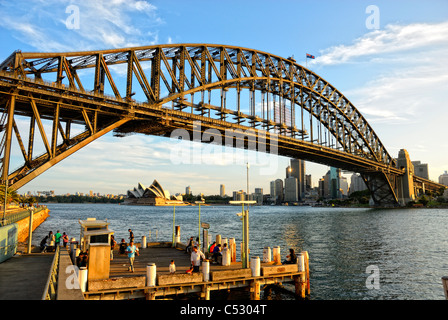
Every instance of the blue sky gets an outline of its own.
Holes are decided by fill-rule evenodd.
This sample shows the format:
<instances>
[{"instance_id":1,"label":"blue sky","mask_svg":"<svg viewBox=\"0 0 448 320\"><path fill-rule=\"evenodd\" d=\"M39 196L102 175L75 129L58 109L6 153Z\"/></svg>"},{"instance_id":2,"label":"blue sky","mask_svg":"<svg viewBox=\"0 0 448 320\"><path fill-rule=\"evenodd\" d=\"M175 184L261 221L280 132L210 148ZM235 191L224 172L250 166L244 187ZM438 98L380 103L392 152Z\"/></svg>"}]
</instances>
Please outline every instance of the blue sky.
<instances>
[{"instance_id":1,"label":"blue sky","mask_svg":"<svg viewBox=\"0 0 448 320\"><path fill-rule=\"evenodd\" d=\"M106 1L76 1L50 0L0 1L0 61L17 49L24 51L67 51L94 50L166 43L211 43L241 46L260 50L285 57L294 56L298 63L305 64L305 53L311 53L317 57L307 66L339 89L365 116L392 156L396 156L402 147L408 150L412 158L429 164L430 178L434 180L448 168L448 155L446 94L448 83L448 1L236 1L153 1L124 0ZM245 189L246 169L241 159L248 159L252 162L250 184L252 189L259 186L269 193L269 180L284 178L289 159L281 157L273 157L267 160L258 155L232 149L220 149L199 164L176 164L173 160L173 150L179 149L178 142L167 139L135 135L120 139L107 135L71 156L21 188L19 192L46 190L54 190L58 193L79 192L123 193L140 182L148 186L155 178L172 193L183 192L189 184L194 193L217 194L221 183L226 185L226 191ZM372 13L365 10L370 5L375 5L379 11L379 29L369 29L365 23ZM307 163L307 172L312 174L314 184L329 169L325 166ZM67 28L67 19L72 11L66 10L71 5L79 9L79 28ZM190 151L197 147L184 143L181 147ZM21 158L18 148L13 153L13 160ZM28 126L26 119L18 119L18 125ZM268 162L275 162L275 167L266 168ZM198 149L206 153L205 146ZM229 157L223 161L222 153Z\"/></svg>"}]
</instances>

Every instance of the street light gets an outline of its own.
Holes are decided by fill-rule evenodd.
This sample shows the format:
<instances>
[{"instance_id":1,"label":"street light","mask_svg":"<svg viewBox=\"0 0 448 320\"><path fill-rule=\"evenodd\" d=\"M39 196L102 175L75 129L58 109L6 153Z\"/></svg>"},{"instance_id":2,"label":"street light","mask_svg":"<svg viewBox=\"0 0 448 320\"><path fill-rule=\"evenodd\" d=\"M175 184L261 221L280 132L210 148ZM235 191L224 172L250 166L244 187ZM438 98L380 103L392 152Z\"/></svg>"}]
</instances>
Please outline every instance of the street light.
<instances>
[{"instance_id":1,"label":"street light","mask_svg":"<svg viewBox=\"0 0 448 320\"><path fill-rule=\"evenodd\" d=\"M229 201L230 204L242 204L242 212L238 213L237 212L237 216L241 216L242 218L243 223L242 236L243 240L242 259L241 257L242 263L242 268L249 268L249 204L254 204L257 202L255 201ZM246 211L244 208L244 204L248 204L248 208Z\"/></svg>"},{"instance_id":2,"label":"street light","mask_svg":"<svg viewBox=\"0 0 448 320\"><path fill-rule=\"evenodd\" d=\"M195 201L195 204L198 204L199 208L199 214L198 231L198 249L200 246L200 237L201 221L201 212L200 207L201 209L201 204L204 204L205 202L204 198L203 200L202 198L201 201Z\"/></svg>"},{"instance_id":3,"label":"street light","mask_svg":"<svg viewBox=\"0 0 448 320\"><path fill-rule=\"evenodd\" d=\"M172 242L172 246L174 249L175 245L175 204L173 204L173 227Z\"/></svg>"}]
</instances>

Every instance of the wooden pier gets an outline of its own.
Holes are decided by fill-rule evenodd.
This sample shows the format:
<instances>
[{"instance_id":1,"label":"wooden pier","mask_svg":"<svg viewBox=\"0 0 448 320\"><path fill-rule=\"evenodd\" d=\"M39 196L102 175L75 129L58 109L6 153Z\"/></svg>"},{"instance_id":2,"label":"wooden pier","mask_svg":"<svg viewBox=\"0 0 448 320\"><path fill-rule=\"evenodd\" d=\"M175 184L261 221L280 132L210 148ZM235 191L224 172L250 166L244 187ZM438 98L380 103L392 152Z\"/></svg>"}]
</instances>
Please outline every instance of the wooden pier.
<instances>
[{"instance_id":1,"label":"wooden pier","mask_svg":"<svg viewBox=\"0 0 448 320\"><path fill-rule=\"evenodd\" d=\"M139 247L140 255L135 258L134 267L134 272L128 271L129 262L126 254L119 255L116 249L110 264L109 275L107 279L89 280L87 284L87 289L84 293L85 300L117 300L140 299L154 300L159 299L199 299L208 300L213 299L213 294L219 297L222 292L230 300L229 294L236 292L244 292L247 299L260 300L262 290L288 283L293 284L294 288L291 294L297 298L304 298L310 293L309 280L308 254L304 252L304 262L303 271L299 271L299 264L293 264L284 265L260 262L260 268L259 275L255 276L250 268L243 269L241 262L233 262L227 266L220 265L209 262L209 280L205 279L201 268L199 273L190 274L186 272L190 267L190 254L185 252L185 245L180 244L174 249L171 243L148 243L146 248ZM154 263L156 266L156 281L154 286L148 286L147 275L148 265ZM169 268L171 259L175 261L176 274L169 274Z\"/></svg>"}]
</instances>

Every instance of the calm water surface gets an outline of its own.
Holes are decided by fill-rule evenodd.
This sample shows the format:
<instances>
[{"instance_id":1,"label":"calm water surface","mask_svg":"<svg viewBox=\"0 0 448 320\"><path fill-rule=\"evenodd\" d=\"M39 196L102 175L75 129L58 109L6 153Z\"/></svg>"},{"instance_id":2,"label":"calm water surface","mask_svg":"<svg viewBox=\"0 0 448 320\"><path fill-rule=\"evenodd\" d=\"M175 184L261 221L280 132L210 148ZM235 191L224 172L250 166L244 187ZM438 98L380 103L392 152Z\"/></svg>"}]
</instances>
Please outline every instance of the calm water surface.
<instances>
[{"instance_id":1,"label":"calm water surface","mask_svg":"<svg viewBox=\"0 0 448 320\"><path fill-rule=\"evenodd\" d=\"M264 247L280 246L282 257L286 255L289 248L293 248L298 252L304 250L308 251L310 258L311 299L320 300L340 299L345 300L379 299L409 300L444 299L441 277L448 275L448 209L371 209L262 206L250 208L250 247L252 256L262 256ZM151 241L172 241L173 207L128 206L113 204L48 204L51 216L33 232L33 244L37 245L50 230L64 232L78 240L80 231L78 220L90 217L108 220L117 240L128 239L128 228L133 229L137 242L144 235ZM209 223L212 236L219 234L228 238L234 237L239 244L242 237L242 223L237 215L242 207L224 206L201 206L201 222ZM181 226L181 238L184 243L191 236L197 237L198 231L198 207L175 207L175 225ZM368 289L366 283L372 283L366 270L370 266L377 266L379 273L379 289Z\"/></svg>"}]
</instances>

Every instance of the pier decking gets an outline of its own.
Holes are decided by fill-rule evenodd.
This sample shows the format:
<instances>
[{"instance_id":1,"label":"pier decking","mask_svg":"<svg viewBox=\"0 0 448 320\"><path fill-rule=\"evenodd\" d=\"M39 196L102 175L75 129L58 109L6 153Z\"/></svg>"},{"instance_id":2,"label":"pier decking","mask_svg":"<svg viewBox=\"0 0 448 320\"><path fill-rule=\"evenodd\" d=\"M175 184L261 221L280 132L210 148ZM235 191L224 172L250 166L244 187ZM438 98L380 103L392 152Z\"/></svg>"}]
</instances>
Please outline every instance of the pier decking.
<instances>
[{"instance_id":1,"label":"pier decking","mask_svg":"<svg viewBox=\"0 0 448 320\"><path fill-rule=\"evenodd\" d=\"M185 273L190 267L190 254L186 253L183 247L177 248L172 248L170 243L151 243L145 248L139 248L141 254L136 257L134 264L134 272L128 271L129 263L127 254L119 255L117 250L114 251L114 256L110 263L110 272L109 279L89 281L87 290L84 294L85 299L90 300L157 299L170 299L185 298L185 294L194 294L197 298L209 300L211 291L242 289L250 293L250 299L259 300L262 287L289 282L294 283L296 296L304 298L306 293L309 293L309 274L307 270L300 272L297 264L291 265L275 265L271 263L260 263L260 276L252 276L251 269L242 269L242 262L233 262L228 266L209 263L210 278L205 282L202 270L198 273L190 274ZM147 265L152 263L156 264L157 280L155 286L147 286ZM175 260L176 272L173 276L169 272L169 265L171 260Z\"/></svg>"}]
</instances>

